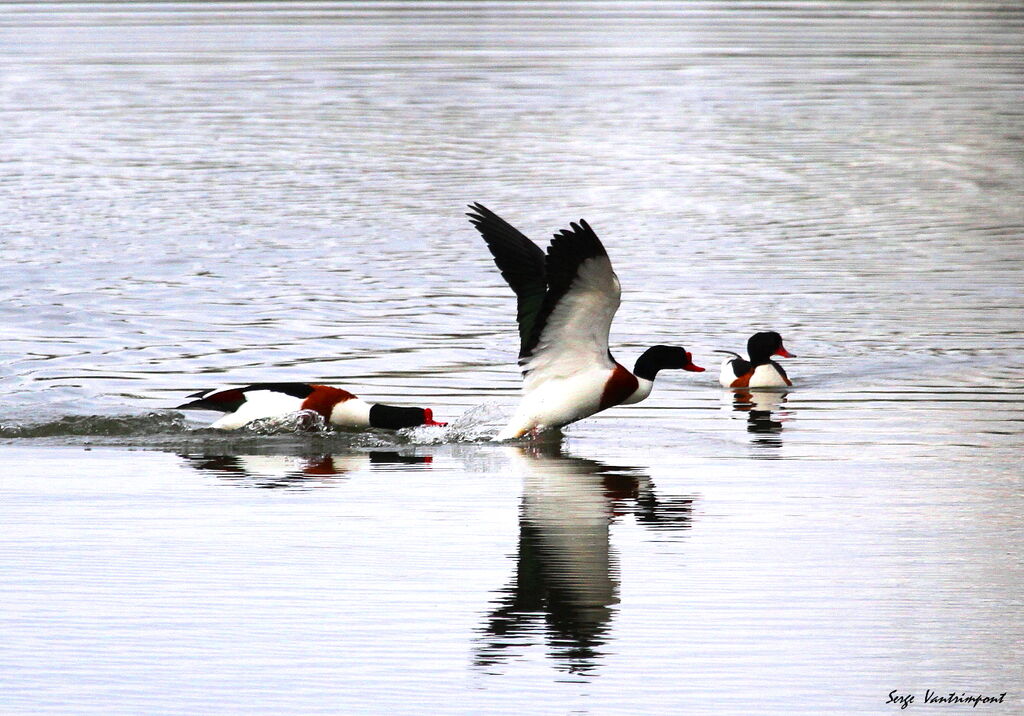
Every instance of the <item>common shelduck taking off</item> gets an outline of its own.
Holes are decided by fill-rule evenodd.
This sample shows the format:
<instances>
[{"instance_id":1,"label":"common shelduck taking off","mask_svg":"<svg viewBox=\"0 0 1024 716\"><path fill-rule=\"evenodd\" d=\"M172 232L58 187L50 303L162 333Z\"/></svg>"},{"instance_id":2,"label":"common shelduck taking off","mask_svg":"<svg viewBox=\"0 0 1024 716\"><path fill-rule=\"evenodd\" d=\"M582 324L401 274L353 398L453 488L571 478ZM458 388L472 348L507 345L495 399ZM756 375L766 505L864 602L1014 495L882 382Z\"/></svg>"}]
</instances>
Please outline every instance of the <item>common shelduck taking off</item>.
<instances>
[{"instance_id":1,"label":"common shelduck taking off","mask_svg":"<svg viewBox=\"0 0 1024 716\"><path fill-rule=\"evenodd\" d=\"M681 347L657 346L648 349L637 361L632 373L614 360L608 348L609 328L620 302L620 285L603 245L588 224L583 220L556 234L545 252L511 225L477 202L468 215L485 240L503 277L517 295L517 317L520 339L519 363L524 373L523 395L516 413L495 439L504 440L561 427L616 405L636 403L650 395L657 372L667 368L704 371L691 361L691 354Z\"/></svg>"},{"instance_id":2,"label":"common shelduck taking off","mask_svg":"<svg viewBox=\"0 0 1024 716\"><path fill-rule=\"evenodd\" d=\"M204 390L188 396L195 399L181 405L176 409L201 409L228 413L213 423L210 428L233 430L259 419L283 417L303 410L314 411L330 424L345 427L397 429L422 425L443 426L447 423L434 422L431 409L412 407L398 407L364 402L348 391L324 385L299 383L261 383L238 388L219 390Z\"/></svg>"},{"instance_id":3,"label":"common shelduck taking off","mask_svg":"<svg viewBox=\"0 0 1024 716\"><path fill-rule=\"evenodd\" d=\"M748 361L738 354L730 351L717 351L730 354L735 357L725 359L721 366L720 383L723 387L732 388L748 387L753 388L792 386L791 382L782 366L772 360L772 355L789 358L796 357L784 348L782 338L778 332L757 332L747 341Z\"/></svg>"}]
</instances>

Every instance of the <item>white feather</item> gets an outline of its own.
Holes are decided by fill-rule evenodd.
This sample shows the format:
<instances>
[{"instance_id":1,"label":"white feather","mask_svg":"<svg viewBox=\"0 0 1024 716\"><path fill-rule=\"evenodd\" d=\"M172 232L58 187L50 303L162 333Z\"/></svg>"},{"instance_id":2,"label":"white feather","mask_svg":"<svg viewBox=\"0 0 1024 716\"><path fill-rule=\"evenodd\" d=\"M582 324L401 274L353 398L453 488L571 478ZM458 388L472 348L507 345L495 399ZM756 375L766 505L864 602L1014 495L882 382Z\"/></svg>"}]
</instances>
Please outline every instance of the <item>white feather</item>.
<instances>
[{"instance_id":1,"label":"white feather","mask_svg":"<svg viewBox=\"0 0 1024 716\"><path fill-rule=\"evenodd\" d=\"M524 392L528 393L552 379L567 377L591 367L599 367L610 370L615 367L608 354L608 340L611 323L620 303L621 287L607 256L597 256L582 262L570 287L558 302L548 318L537 345L523 366L527 374L524 381Z\"/></svg>"},{"instance_id":2,"label":"white feather","mask_svg":"<svg viewBox=\"0 0 1024 716\"><path fill-rule=\"evenodd\" d=\"M514 416L495 439L502 440L517 438L534 429L542 430L566 425L598 412L603 392L612 370L606 367L595 367L569 376L553 376L541 385L534 384L533 390L525 391Z\"/></svg>"},{"instance_id":3,"label":"white feather","mask_svg":"<svg viewBox=\"0 0 1024 716\"><path fill-rule=\"evenodd\" d=\"M341 426L356 427L366 427L370 425L369 414L372 405L357 398L353 398L336 404L332 410L330 417L330 423Z\"/></svg>"},{"instance_id":4,"label":"white feather","mask_svg":"<svg viewBox=\"0 0 1024 716\"><path fill-rule=\"evenodd\" d=\"M299 411L304 400L303 399L275 391L263 390L245 391L245 401L235 412L227 414L213 423L210 427L223 430L236 430L254 420L284 416Z\"/></svg>"},{"instance_id":5,"label":"white feather","mask_svg":"<svg viewBox=\"0 0 1024 716\"><path fill-rule=\"evenodd\" d=\"M787 382L779 372L775 366L771 364L764 364L756 367L747 387L755 388L764 387L787 387Z\"/></svg>"}]
</instances>

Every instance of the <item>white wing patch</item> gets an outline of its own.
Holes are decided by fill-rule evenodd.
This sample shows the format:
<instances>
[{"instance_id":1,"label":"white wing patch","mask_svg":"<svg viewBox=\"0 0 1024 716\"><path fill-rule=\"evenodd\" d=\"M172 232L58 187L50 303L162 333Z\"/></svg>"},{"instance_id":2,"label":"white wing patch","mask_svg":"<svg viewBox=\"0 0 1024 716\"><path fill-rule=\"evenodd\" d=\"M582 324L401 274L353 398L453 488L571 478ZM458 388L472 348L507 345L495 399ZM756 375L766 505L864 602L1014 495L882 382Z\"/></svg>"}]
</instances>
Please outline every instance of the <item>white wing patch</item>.
<instances>
[{"instance_id":1,"label":"white wing patch","mask_svg":"<svg viewBox=\"0 0 1024 716\"><path fill-rule=\"evenodd\" d=\"M558 302L549 316L532 355L524 362L524 392L529 393L547 382L569 377L591 368L613 369L614 365L608 354L608 341L610 326L620 303L621 290L619 281L607 256L597 256L582 262L569 289Z\"/></svg>"},{"instance_id":2,"label":"white wing patch","mask_svg":"<svg viewBox=\"0 0 1024 716\"><path fill-rule=\"evenodd\" d=\"M210 427L215 429L230 430L239 428L254 420L284 416L299 411L304 400L281 392L266 390L245 391L245 401L235 412L227 414L213 423Z\"/></svg>"}]
</instances>

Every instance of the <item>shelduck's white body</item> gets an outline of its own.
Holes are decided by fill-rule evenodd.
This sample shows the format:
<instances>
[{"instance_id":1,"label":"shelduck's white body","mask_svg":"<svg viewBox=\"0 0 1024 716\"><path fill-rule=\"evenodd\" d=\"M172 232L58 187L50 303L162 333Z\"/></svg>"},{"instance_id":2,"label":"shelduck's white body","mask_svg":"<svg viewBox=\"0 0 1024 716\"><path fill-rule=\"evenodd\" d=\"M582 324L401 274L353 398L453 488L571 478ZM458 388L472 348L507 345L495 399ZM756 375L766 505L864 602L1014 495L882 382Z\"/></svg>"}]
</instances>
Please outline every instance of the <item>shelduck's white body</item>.
<instances>
[{"instance_id":1,"label":"shelduck's white body","mask_svg":"<svg viewBox=\"0 0 1024 716\"><path fill-rule=\"evenodd\" d=\"M520 437L532 431L542 431L549 428L563 426L593 415L610 406L601 404L610 383L614 384L617 374L628 373L621 365L607 367L592 368L576 375L549 378L532 390L525 385L519 406L506 427L497 435L496 440L506 440ZM637 403L650 396L653 386L653 381L636 379L637 387L625 398L614 405L625 405Z\"/></svg>"},{"instance_id":2,"label":"shelduck's white body","mask_svg":"<svg viewBox=\"0 0 1024 716\"><path fill-rule=\"evenodd\" d=\"M222 417L209 426L214 429L233 430L240 428L256 420L280 417L299 412L308 408L303 407L307 400L268 390L259 390L246 392L246 400L237 410ZM358 398L353 397L338 403L324 416L328 423L339 426L367 428L371 426L369 414L372 405Z\"/></svg>"},{"instance_id":3,"label":"shelduck's white body","mask_svg":"<svg viewBox=\"0 0 1024 716\"><path fill-rule=\"evenodd\" d=\"M282 417L302 411L311 411L321 415L329 424L345 427L368 428L372 427L394 429L419 425L444 425L434 422L431 409L397 407L365 402L353 394L342 389L324 385L297 383L267 383L235 388L204 390L189 396L192 400L177 409L201 409L223 411L225 415L211 424L211 428L223 430L236 430L256 420Z\"/></svg>"},{"instance_id":4,"label":"shelduck's white body","mask_svg":"<svg viewBox=\"0 0 1024 716\"><path fill-rule=\"evenodd\" d=\"M221 430L234 430L242 427L256 420L280 417L301 411L303 400L290 395L269 390L255 390L246 392L246 399L236 411L226 414L212 423L211 428ZM211 393L223 392L215 389Z\"/></svg>"}]
</instances>

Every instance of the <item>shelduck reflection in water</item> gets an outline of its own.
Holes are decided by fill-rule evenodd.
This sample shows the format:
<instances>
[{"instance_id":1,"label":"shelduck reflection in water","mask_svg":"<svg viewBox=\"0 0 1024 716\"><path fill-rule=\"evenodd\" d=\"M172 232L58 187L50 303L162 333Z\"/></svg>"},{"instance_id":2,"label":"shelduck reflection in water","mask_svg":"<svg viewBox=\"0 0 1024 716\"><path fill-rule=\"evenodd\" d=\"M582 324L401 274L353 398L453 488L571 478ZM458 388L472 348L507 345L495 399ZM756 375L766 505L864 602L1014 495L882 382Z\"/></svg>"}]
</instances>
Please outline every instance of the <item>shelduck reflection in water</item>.
<instances>
[{"instance_id":1,"label":"shelduck reflection in water","mask_svg":"<svg viewBox=\"0 0 1024 716\"><path fill-rule=\"evenodd\" d=\"M335 485L356 473L377 469L392 469L396 466L431 465L432 455L406 454L394 451L369 451L337 454L301 455L267 454L232 455L216 454L180 454L186 463L197 470L209 472L230 484L241 487L300 489L310 489Z\"/></svg>"},{"instance_id":2,"label":"shelduck reflection in water","mask_svg":"<svg viewBox=\"0 0 1024 716\"><path fill-rule=\"evenodd\" d=\"M736 414L737 418L745 417L748 431L752 437L752 442L755 446L777 448L782 446L782 434L785 424L793 418L793 410L786 406L788 392L773 390L740 389L730 393L731 403L728 408Z\"/></svg>"},{"instance_id":3,"label":"shelduck reflection in water","mask_svg":"<svg viewBox=\"0 0 1024 716\"><path fill-rule=\"evenodd\" d=\"M584 676L597 666L610 637L614 606L619 603L620 570L609 537L609 524L628 515L654 530L687 531L691 525L694 496L660 498L649 478L637 468L611 465L563 454L557 443L505 448L515 470L523 478L523 494L520 507L520 531L515 573L507 586L500 590L478 638L475 664L491 672L518 652L544 639L558 668Z\"/></svg>"}]
</instances>

